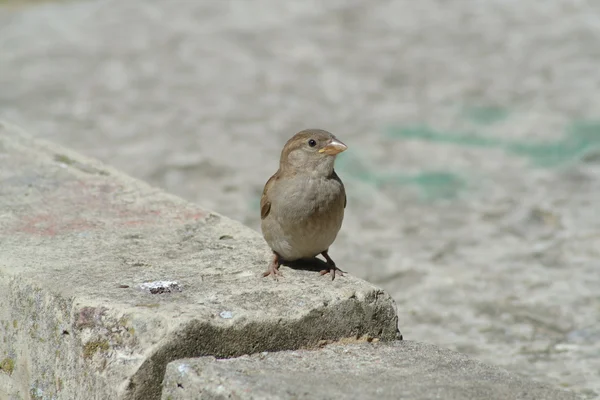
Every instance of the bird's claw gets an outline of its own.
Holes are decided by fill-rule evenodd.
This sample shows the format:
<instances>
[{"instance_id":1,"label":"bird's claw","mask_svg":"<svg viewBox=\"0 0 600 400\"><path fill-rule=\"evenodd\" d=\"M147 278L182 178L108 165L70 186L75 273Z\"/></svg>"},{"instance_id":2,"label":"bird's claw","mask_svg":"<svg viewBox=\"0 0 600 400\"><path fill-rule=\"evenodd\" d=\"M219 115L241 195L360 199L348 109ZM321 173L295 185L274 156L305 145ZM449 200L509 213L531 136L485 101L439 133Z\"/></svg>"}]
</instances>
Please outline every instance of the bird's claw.
<instances>
[{"instance_id":1,"label":"bird's claw","mask_svg":"<svg viewBox=\"0 0 600 400\"><path fill-rule=\"evenodd\" d=\"M332 282L335 278L336 274L336 271L339 276L344 276L345 272L333 265L329 269L325 269L320 271L320 275L325 275L329 273L331 274L332 280Z\"/></svg>"},{"instance_id":2,"label":"bird's claw","mask_svg":"<svg viewBox=\"0 0 600 400\"><path fill-rule=\"evenodd\" d=\"M328 254L328 250L326 250L321 253L326 260L326 262L329 267L329 269L327 269L320 271L320 275L324 275L328 273L330 273L332 277L332 282L335 278L336 272L338 272L340 276L344 276L345 272L338 268L337 267L335 263Z\"/></svg>"},{"instance_id":3,"label":"bird's claw","mask_svg":"<svg viewBox=\"0 0 600 400\"><path fill-rule=\"evenodd\" d=\"M268 269L262 274L263 278L272 275L275 280L277 281L279 276L283 277L283 275L279 270L282 261L280 257L277 253L274 252L274 255L273 260Z\"/></svg>"},{"instance_id":4,"label":"bird's claw","mask_svg":"<svg viewBox=\"0 0 600 400\"><path fill-rule=\"evenodd\" d=\"M263 278L268 276L272 275L275 280L278 280L278 277L283 277L283 274L279 270L278 266L270 266L269 269L262 274Z\"/></svg>"}]
</instances>

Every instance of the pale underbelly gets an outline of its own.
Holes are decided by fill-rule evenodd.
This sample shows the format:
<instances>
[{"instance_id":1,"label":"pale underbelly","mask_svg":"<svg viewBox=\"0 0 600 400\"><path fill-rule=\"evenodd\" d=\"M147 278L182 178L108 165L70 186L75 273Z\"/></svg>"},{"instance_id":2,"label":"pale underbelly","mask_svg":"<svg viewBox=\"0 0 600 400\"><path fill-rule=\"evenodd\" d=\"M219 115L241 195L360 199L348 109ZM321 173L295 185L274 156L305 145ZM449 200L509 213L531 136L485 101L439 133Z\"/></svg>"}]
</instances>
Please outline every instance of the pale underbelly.
<instances>
[{"instance_id":1,"label":"pale underbelly","mask_svg":"<svg viewBox=\"0 0 600 400\"><path fill-rule=\"evenodd\" d=\"M341 227L343 218L343 207L339 212L329 213L321 218L311 218L293 221L280 221L272 219L262 222L270 224L269 234L265 235L265 238L270 247L281 256L284 260L291 261L303 258L310 258L315 256L328 249L335 239Z\"/></svg>"},{"instance_id":2,"label":"pale underbelly","mask_svg":"<svg viewBox=\"0 0 600 400\"><path fill-rule=\"evenodd\" d=\"M277 237L273 237L270 244L272 249L276 252L285 260L292 261L297 259L314 257L328 249L335 239L339 230L336 225L331 227L324 227L308 230L300 229L293 233L283 234Z\"/></svg>"}]
</instances>

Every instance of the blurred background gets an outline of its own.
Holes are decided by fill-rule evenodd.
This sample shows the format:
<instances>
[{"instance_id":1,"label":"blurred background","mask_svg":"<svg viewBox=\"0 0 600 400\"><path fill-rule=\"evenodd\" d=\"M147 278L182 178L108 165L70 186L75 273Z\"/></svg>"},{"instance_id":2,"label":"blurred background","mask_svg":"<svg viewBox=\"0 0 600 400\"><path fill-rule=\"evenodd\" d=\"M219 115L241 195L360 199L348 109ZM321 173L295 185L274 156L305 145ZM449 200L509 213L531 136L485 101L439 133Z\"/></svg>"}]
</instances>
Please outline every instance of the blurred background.
<instances>
[{"instance_id":1,"label":"blurred background","mask_svg":"<svg viewBox=\"0 0 600 400\"><path fill-rule=\"evenodd\" d=\"M259 197L267 177L276 171L282 146L293 133L310 126L330 130L350 147L339 157L336 169L346 185L349 197L345 224L330 253L341 268L388 290L397 302L401 330L405 339L423 341L458 350L479 359L581 393L584 398L600 397L600 2L589 0L420 0L326 0L264 0L178 1L168 0L44 1L0 0L0 118L24 127L28 131L109 163L140 179L259 229Z\"/></svg>"}]
</instances>

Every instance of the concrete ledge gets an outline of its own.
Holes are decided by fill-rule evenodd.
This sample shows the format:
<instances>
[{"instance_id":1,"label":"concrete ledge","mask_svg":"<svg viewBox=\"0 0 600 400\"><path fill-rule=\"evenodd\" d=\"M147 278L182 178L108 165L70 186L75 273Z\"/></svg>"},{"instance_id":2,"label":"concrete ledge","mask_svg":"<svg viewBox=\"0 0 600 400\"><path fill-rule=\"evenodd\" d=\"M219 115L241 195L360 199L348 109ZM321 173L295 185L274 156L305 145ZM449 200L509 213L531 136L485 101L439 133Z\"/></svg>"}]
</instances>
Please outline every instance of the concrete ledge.
<instances>
[{"instance_id":1,"label":"concrete ledge","mask_svg":"<svg viewBox=\"0 0 600 400\"><path fill-rule=\"evenodd\" d=\"M259 277L269 261L269 251L259 234L236 222L179 199L122 174L116 170L52 144L33 140L16 128L0 124L0 318L0 398L104 399L160 399L166 364L177 359L202 356L233 357L251 353L315 347L324 342L350 338L396 339L397 321L394 301L380 289L350 276L332 281L312 271L282 268L285 278L277 282Z\"/></svg>"},{"instance_id":2,"label":"concrete ledge","mask_svg":"<svg viewBox=\"0 0 600 400\"><path fill-rule=\"evenodd\" d=\"M401 341L388 344L332 345L317 351L294 351L260 354L221 361L211 357L175 361L167 365L162 400L222 399L228 398L241 400L258 399L403 399L419 400L438 399L457 400L480 399L499 400L513 399L530 400L565 400L578 398L572 393L552 388L547 385L528 380L499 368L483 364L458 353L432 346L413 342Z\"/></svg>"}]
</instances>

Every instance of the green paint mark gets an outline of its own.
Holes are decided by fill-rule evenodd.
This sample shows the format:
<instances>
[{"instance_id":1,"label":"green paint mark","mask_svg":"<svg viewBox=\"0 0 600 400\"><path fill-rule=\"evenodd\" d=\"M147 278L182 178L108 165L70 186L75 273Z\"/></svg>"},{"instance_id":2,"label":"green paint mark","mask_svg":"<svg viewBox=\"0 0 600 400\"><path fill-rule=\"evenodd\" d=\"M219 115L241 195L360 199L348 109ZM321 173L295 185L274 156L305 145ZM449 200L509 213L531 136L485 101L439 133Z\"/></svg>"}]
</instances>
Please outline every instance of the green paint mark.
<instances>
[{"instance_id":1,"label":"green paint mark","mask_svg":"<svg viewBox=\"0 0 600 400\"><path fill-rule=\"evenodd\" d=\"M436 131L426 126L418 126L390 129L388 135L394 138L415 139L441 143L455 144L467 147L474 147L497 148L513 154L528 158L535 165L542 167L553 167L567 162L581 159L589 153L600 149L600 122L582 121L571 124L564 137L558 141L545 142L505 141L498 139L485 137L471 133L442 132Z\"/></svg>"},{"instance_id":2,"label":"green paint mark","mask_svg":"<svg viewBox=\"0 0 600 400\"><path fill-rule=\"evenodd\" d=\"M425 172L416 175L410 178L410 183L417 185L421 190L424 196L431 199L438 198L455 198L465 186L464 180L455 174L446 172Z\"/></svg>"},{"instance_id":3,"label":"green paint mark","mask_svg":"<svg viewBox=\"0 0 600 400\"><path fill-rule=\"evenodd\" d=\"M447 133L436 131L431 128L424 125L415 126L400 128L393 128L388 131L388 135L394 138L411 139L425 140L434 142L456 144L471 147L500 147L504 145L503 141L492 138L489 138L469 133L465 133L447 132Z\"/></svg>"},{"instance_id":4,"label":"green paint mark","mask_svg":"<svg viewBox=\"0 0 600 400\"><path fill-rule=\"evenodd\" d=\"M456 197L461 190L465 187L464 181L456 174L445 171L431 171L414 174L406 174L394 172L381 172L375 171L370 167L357 158L348 156L342 159L338 160L336 168L344 180L356 180L376 187L380 187L385 185L408 186L414 186L418 188L423 198L429 199L452 198Z\"/></svg>"},{"instance_id":5,"label":"green paint mark","mask_svg":"<svg viewBox=\"0 0 600 400\"><path fill-rule=\"evenodd\" d=\"M467 119L474 123L481 125L490 125L501 121L506 119L509 114L507 110L499 107L468 107L463 110L462 115Z\"/></svg>"},{"instance_id":6,"label":"green paint mark","mask_svg":"<svg viewBox=\"0 0 600 400\"><path fill-rule=\"evenodd\" d=\"M465 187L465 181L457 174L446 171L429 171L411 174L398 173L394 171L385 171L377 170L355 155L346 153L339 156L336 162L336 170L346 184L347 191L352 187L351 181L358 181L369 185L376 188L380 188L387 185L400 186L412 186L418 189L422 198L430 200L455 198ZM258 194L252 198L249 204L250 208L259 210L260 195Z\"/></svg>"},{"instance_id":7,"label":"green paint mark","mask_svg":"<svg viewBox=\"0 0 600 400\"><path fill-rule=\"evenodd\" d=\"M562 139L555 142L531 144L510 143L509 150L521 155L531 158L534 163L540 166L549 167L572 161L579 161L587 154L600 149L600 122L586 121L578 121L569 126L565 135Z\"/></svg>"}]
</instances>

